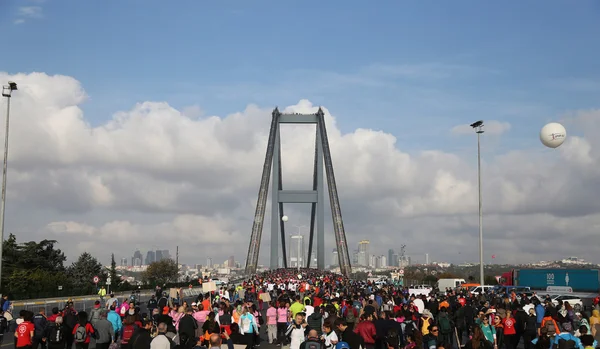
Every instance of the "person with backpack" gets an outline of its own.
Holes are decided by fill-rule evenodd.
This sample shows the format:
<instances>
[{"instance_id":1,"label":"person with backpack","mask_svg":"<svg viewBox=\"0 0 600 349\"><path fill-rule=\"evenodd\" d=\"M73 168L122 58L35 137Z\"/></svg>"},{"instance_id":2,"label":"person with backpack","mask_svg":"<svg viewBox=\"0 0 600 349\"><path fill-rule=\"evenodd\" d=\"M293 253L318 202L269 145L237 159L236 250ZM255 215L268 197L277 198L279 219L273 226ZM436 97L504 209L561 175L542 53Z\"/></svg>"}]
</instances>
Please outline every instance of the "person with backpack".
<instances>
[{"instance_id":1,"label":"person with backpack","mask_svg":"<svg viewBox=\"0 0 600 349\"><path fill-rule=\"evenodd\" d=\"M349 300L346 305L342 308L342 317L345 319L348 326L352 331L354 327L359 316L359 314L355 307L352 304L351 306Z\"/></svg>"},{"instance_id":2,"label":"person with backpack","mask_svg":"<svg viewBox=\"0 0 600 349\"><path fill-rule=\"evenodd\" d=\"M54 321L47 326L44 337L46 338L46 342L48 346L48 349L64 349L66 345L66 339L69 332L68 328L63 323L63 316L57 316Z\"/></svg>"},{"instance_id":3,"label":"person with backpack","mask_svg":"<svg viewBox=\"0 0 600 349\"><path fill-rule=\"evenodd\" d=\"M96 300L98 301L95 301L94 308L90 311L88 320L93 326L95 322L100 319L100 313L102 309L101 308L100 301Z\"/></svg>"},{"instance_id":4,"label":"person with backpack","mask_svg":"<svg viewBox=\"0 0 600 349\"><path fill-rule=\"evenodd\" d=\"M72 333L75 344L77 349L88 349L90 341L95 332L93 327L88 321L88 316L86 312L81 312L77 315L78 321L77 325L73 328Z\"/></svg>"},{"instance_id":5,"label":"person with backpack","mask_svg":"<svg viewBox=\"0 0 600 349\"><path fill-rule=\"evenodd\" d=\"M447 311L448 307L442 307L439 312L438 319L438 323L440 334L441 342L451 344L453 343L453 326Z\"/></svg>"},{"instance_id":6,"label":"person with backpack","mask_svg":"<svg viewBox=\"0 0 600 349\"><path fill-rule=\"evenodd\" d=\"M138 327L135 323L136 320L135 317L136 316L128 315L123 322L123 326L121 332L121 337L120 335L121 340L120 345L121 343L121 349L130 349L129 343L131 338L138 328Z\"/></svg>"},{"instance_id":7,"label":"person with backpack","mask_svg":"<svg viewBox=\"0 0 600 349\"><path fill-rule=\"evenodd\" d=\"M541 324L540 329L538 329L538 333L541 333L542 328L546 330L547 336L552 338L561 333L561 332L558 325L556 321L554 320L553 315L555 315L555 309L553 308L548 308L544 317Z\"/></svg>"}]
</instances>

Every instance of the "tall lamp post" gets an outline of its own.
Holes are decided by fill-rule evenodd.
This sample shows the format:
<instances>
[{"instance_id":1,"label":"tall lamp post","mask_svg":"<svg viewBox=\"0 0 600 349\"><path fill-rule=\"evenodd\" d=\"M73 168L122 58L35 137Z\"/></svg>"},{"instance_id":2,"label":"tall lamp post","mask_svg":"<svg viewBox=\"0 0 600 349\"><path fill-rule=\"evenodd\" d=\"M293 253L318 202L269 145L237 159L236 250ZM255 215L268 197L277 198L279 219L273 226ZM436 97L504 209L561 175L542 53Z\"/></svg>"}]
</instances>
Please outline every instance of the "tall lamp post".
<instances>
[{"instance_id":1,"label":"tall lamp post","mask_svg":"<svg viewBox=\"0 0 600 349\"><path fill-rule=\"evenodd\" d=\"M0 293L1 295L2 267L4 232L4 222L5 210L6 190L7 167L8 151L9 122L10 110L10 104L12 92L17 90L17 85L15 82L9 81L7 85L2 85L2 96L7 98L7 106L5 128L5 135L4 156L3 165L2 188L0 208Z\"/></svg>"},{"instance_id":2,"label":"tall lamp post","mask_svg":"<svg viewBox=\"0 0 600 349\"><path fill-rule=\"evenodd\" d=\"M480 284L484 285L484 270L483 247L483 223L482 200L481 170L481 155L480 140L480 136L484 133L483 128L484 125L482 119L470 125L476 132L477 136L478 162L478 195L479 217L479 248L480 270Z\"/></svg>"}]
</instances>

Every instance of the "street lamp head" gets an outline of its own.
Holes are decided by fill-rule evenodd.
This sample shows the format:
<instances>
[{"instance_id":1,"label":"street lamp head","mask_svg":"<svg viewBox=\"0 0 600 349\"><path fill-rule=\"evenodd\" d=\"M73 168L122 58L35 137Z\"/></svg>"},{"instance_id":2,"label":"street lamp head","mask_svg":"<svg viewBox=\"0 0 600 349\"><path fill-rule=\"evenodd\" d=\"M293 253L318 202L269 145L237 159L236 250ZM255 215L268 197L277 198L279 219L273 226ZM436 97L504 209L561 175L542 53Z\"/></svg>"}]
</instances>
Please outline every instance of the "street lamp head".
<instances>
[{"instance_id":1,"label":"street lamp head","mask_svg":"<svg viewBox=\"0 0 600 349\"><path fill-rule=\"evenodd\" d=\"M473 128L478 128L483 126L483 120L478 120L480 121L477 121L470 125Z\"/></svg>"},{"instance_id":2,"label":"street lamp head","mask_svg":"<svg viewBox=\"0 0 600 349\"><path fill-rule=\"evenodd\" d=\"M484 125L483 122L483 120L480 120L475 122L470 125L472 128L476 130L476 133L480 134L484 133L483 129L482 129Z\"/></svg>"},{"instance_id":3,"label":"street lamp head","mask_svg":"<svg viewBox=\"0 0 600 349\"><path fill-rule=\"evenodd\" d=\"M288 220L288 216L284 215L281 219L283 222L287 222Z\"/></svg>"},{"instance_id":4,"label":"street lamp head","mask_svg":"<svg viewBox=\"0 0 600 349\"><path fill-rule=\"evenodd\" d=\"M2 96L5 97L10 98L12 94L12 91L17 90L17 84L14 82L10 81L9 80L8 85L3 85L2 88Z\"/></svg>"}]
</instances>

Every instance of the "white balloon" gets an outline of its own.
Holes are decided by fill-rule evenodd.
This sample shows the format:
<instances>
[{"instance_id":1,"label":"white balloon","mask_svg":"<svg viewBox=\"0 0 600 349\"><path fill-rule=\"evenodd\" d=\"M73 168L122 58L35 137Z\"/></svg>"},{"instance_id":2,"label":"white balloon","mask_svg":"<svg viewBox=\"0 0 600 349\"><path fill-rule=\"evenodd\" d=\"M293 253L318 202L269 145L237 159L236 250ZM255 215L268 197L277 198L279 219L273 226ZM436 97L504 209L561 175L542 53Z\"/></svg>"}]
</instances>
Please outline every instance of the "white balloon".
<instances>
[{"instance_id":1,"label":"white balloon","mask_svg":"<svg viewBox=\"0 0 600 349\"><path fill-rule=\"evenodd\" d=\"M547 147L552 148L556 148L563 144L566 138L566 130L562 124L556 123L548 123L541 129L540 134L540 139L543 144Z\"/></svg>"},{"instance_id":2,"label":"white balloon","mask_svg":"<svg viewBox=\"0 0 600 349\"><path fill-rule=\"evenodd\" d=\"M283 222L287 222L288 220L288 216L284 215L281 219Z\"/></svg>"}]
</instances>

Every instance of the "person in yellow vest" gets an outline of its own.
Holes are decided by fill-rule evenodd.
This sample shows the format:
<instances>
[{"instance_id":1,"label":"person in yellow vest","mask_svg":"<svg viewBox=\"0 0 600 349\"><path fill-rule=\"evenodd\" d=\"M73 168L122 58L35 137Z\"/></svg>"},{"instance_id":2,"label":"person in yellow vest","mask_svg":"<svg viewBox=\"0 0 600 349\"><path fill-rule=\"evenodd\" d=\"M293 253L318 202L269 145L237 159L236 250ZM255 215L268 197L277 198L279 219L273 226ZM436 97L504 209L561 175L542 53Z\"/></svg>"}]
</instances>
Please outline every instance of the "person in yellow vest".
<instances>
[{"instance_id":1,"label":"person in yellow vest","mask_svg":"<svg viewBox=\"0 0 600 349\"><path fill-rule=\"evenodd\" d=\"M107 292L106 291L105 287L103 285L100 290L99 289L98 294L100 297L101 302L104 301L104 297L105 297Z\"/></svg>"}]
</instances>

